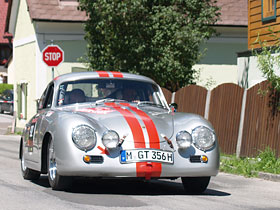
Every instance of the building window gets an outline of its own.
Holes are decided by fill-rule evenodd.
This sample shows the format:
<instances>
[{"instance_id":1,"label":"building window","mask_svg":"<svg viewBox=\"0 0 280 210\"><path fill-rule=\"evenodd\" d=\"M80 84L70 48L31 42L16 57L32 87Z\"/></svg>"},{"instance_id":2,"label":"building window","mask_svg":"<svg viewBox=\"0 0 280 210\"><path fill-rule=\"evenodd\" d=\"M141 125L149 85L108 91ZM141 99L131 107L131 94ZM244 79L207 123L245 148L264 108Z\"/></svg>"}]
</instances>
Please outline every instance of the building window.
<instances>
[{"instance_id":1,"label":"building window","mask_svg":"<svg viewBox=\"0 0 280 210\"><path fill-rule=\"evenodd\" d=\"M27 119L27 83L22 83L17 85L17 99L18 97L17 104L17 114L19 119Z\"/></svg>"},{"instance_id":2,"label":"building window","mask_svg":"<svg viewBox=\"0 0 280 210\"><path fill-rule=\"evenodd\" d=\"M277 19L276 18L276 0L262 0L262 20L263 22L273 20Z\"/></svg>"},{"instance_id":3,"label":"building window","mask_svg":"<svg viewBox=\"0 0 280 210\"><path fill-rule=\"evenodd\" d=\"M72 67L72 72L81 72L90 71L88 69L81 67Z\"/></svg>"}]
</instances>

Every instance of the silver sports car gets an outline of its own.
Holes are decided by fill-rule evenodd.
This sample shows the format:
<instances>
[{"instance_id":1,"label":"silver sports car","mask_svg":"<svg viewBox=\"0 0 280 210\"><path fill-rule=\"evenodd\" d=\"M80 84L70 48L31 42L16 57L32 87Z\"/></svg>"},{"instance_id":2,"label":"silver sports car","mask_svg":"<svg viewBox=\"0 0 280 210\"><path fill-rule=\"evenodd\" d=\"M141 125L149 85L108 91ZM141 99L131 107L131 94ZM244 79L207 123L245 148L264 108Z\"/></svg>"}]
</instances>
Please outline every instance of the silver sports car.
<instances>
[{"instance_id":1,"label":"silver sports car","mask_svg":"<svg viewBox=\"0 0 280 210\"><path fill-rule=\"evenodd\" d=\"M24 179L32 180L39 179L40 174L47 174L49 183L53 190L67 189L75 177L122 178L137 178L146 180L155 179L173 179L181 177L184 188L188 192L200 193L206 190L211 176L217 175L219 167L219 151L217 139L214 129L209 122L198 115L187 113L180 113L169 107L159 86L152 80L146 77L127 73L115 72L97 71L93 72L72 73L59 76L49 83L38 103L38 112L25 126L21 139L19 156L21 160L21 168Z\"/></svg>"}]
</instances>

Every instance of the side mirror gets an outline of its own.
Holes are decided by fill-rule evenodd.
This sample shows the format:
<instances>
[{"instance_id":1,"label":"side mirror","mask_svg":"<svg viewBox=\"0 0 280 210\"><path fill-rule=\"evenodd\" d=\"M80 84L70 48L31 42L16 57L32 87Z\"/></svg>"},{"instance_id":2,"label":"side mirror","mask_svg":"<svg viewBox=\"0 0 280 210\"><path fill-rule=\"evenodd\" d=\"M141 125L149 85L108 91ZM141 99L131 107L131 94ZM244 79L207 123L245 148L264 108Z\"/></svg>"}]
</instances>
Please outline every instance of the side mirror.
<instances>
[{"instance_id":1,"label":"side mirror","mask_svg":"<svg viewBox=\"0 0 280 210\"><path fill-rule=\"evenodd\" d=\"M172 111L172 112L176 112L178 108L178 107L177 103L172 103L170 104L169 105L169 106Z\"/></svg>"},{"instance_id":2,"label":"side mirror","mask_svg":"<svg viewBox=\"0 0 280 210\"><path fill-rule=\"evenodd\" d=\"M39 107L40 101L40 99L37 99L35 100L36 102L37 113L40 109Z\"/></svg>"}]
</instances>

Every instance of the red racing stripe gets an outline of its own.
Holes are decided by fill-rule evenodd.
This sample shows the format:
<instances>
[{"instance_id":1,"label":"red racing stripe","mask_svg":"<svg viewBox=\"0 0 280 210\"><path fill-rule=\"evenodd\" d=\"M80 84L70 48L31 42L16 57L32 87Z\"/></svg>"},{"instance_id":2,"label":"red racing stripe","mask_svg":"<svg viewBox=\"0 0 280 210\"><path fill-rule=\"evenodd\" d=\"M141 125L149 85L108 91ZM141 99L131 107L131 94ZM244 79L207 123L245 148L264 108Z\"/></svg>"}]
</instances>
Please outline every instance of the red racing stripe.
<instances>
[{"instance_id":1,"label":"red racing stripe","mask_svg":"<svg viewBox=\"0 0 280 210\"><path fill-rule=\"evenodd\" d=\"M99 77L109 77L109 76L108 72L104 71L95 71L98 73Z\"/></svg>"},{"instance_id":2,"label":"red racing stripe","mask_svg":"<svg viewBox=\"0 0 280 210\"><path fill-rule=\"evenodd\" d=\"M160 149L160 142L157 130L155 125L150 117L143 111L126 103L120 103L121 105L126 106L128 107L138 115L139 115L142 121L143 121L148 133L149 138L150 148L156 149ZM151 166L152 170L151 175L153 177L160 177L162 169L162 164L153 162Z\"/></svg>"},{"instance_id":3,"label":"red racing stripe","mask_svg":"<svg viewBox=\"0 0 280 210\"><path fill-rule=\"evenodd\" d=\"M58 80L59 76L58 76L54 78L54 80Z\"/></svg>"},{"instance_id":4,"label":"red racing stripe","mask_svg":"<svg viewBox=\"0 0 280 210\"><path fill-rule=\"evenodd\" d=\"M113 77L118 78L123 78L123 74L121 72L111 71L110 71L113 75Z\"/></svg>"},{"instance_id":5,"label":"red racing stripe","mask_svg":"<svg viewBox=\"0 0 280 210\"><path fill-rule=\"evenodd\" d=\"M101 151L101 154L104 154L109 155L109 153L106 148L104 149L100 146L96 147Z\"/></svg>"},{"instance_id":6,"label":"red racing stripe","mask_svg":"<svg viewBox=\"0 0 280 210\"><path fill-rule=\"evenodd\" d=\"M105 103L106 105L111 107L113 108L121 114L122 114L129 126L131 130L133 135L134 143L135 148L145 148L145 141L143 132L139 122L138 121L132 112L126 109L122 109L121 107L114 103ZM145 172L147 167L145 162L140 162L136 163L136 173L137 177L145 177Z\"/></svg>"},{"instance_id":7,"label":"red racing stripe","mask_svg":"<svg viewBox=\"0 0 280 210\"><path fill-rule=\"evenodd\" d=\"M136 118L131 111L127 110L128 109L123 109L118 105L114 103L105 103L106 105L111 107L113 108L120 113L124 117L128 124L132 132L134 141L135 143L135 148L145 148L145 144L144 135L141 127L140 124Z\"/></svg>"}]
</instances>

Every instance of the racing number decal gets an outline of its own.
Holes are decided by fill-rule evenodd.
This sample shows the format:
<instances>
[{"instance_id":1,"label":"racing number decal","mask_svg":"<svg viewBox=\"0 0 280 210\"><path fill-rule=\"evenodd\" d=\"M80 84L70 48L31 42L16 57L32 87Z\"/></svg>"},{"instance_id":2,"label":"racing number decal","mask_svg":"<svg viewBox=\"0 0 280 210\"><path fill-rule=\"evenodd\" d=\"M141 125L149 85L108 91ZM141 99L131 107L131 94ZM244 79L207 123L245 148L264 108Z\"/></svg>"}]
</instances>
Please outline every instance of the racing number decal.
<instances>
[{"instance_id":1,"label":"racing number decal","mask_svg":"<svg viewBox=\"0 0 280 210\"><path fill-rule=\"evenodd\" d=\"M28 151L29 152L33 152L33 142L34 136L36 125L38 118L39 117L34 117L36 118L32 119L30 127L27 129L29 130L27 143Z\"/></svg>"}]
</instances>

